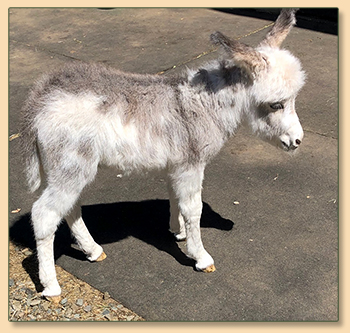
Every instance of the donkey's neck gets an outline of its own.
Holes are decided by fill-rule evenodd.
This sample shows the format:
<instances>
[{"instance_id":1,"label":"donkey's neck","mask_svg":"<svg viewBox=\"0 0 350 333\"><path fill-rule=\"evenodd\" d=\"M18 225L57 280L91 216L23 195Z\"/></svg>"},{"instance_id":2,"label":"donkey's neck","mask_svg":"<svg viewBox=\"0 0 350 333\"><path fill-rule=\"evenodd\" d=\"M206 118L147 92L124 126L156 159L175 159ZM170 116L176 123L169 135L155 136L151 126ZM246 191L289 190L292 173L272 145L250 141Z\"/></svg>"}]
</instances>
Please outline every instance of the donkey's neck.
<instances>
[{"instance_id":1,"label":"donkey's neck","mask_svg":"<svg viewBox=\"0 0 350 333\"><path fill-rule=\"evenodd\" d=\"M195 99L200 107L202 107L204 112L208 114L223 133L224 135L228 137L234 134L237 128L242 121L243 115L247 107L247 90L251 84L249 77L237 67L230 65L226 62L214 61L195 71L189 71L188 76L188 85L187 87L196 98Z\"/></svg>"}]
</instances>

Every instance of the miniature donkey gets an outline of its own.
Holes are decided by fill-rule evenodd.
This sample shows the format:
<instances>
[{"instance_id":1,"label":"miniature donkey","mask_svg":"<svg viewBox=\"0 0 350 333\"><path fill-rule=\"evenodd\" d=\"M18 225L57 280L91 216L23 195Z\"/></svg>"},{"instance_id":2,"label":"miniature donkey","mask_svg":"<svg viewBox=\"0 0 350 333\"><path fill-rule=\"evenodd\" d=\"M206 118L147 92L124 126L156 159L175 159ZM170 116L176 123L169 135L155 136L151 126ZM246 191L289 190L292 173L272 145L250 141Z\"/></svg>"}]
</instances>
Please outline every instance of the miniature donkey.
<instances>
[{"instance_id":1,"label":"miniature donkey","mask_svg":"<svg viewBox=\"0 0 350 333\"><path fill-rule=\"evenodd\" d=\"M178 240L187 239L187 255L195 260L195 269L212 273L215 269L213 259L203 247L200 232L200 220L202 208L201 191L204 169L209 160L220 150L228 138L233 135L240 123L247 123L256 135L289 152L298 148L303 138L303 131L295 110L295 97L303 85L305 75L298 60L289 52L278 48L295 23L295 10L284 9L263 41L255 48L228 38L219 32L210 35L212 42L221 47L224 56L195 70L187 69L184 74L172 77L124 73L98 64L73 63L45 76L34 86L24 107L22 133L25 153L27 177L32 193L40 187L42 178L46 180L41 195L32 208L32 221L37 247L40 280L44 288L42 295L53 299L62 293L55 274L53 248L54 234L60 221L66 220L77 242L90 261L100 261L106 257L101 246L93 240L82 219L79 198L84 187L93 181L100 165L114 166L126 173L136 170L151 169L163 169L167 171L170 197L170 230Z\"/></svg>"}]
</instances>

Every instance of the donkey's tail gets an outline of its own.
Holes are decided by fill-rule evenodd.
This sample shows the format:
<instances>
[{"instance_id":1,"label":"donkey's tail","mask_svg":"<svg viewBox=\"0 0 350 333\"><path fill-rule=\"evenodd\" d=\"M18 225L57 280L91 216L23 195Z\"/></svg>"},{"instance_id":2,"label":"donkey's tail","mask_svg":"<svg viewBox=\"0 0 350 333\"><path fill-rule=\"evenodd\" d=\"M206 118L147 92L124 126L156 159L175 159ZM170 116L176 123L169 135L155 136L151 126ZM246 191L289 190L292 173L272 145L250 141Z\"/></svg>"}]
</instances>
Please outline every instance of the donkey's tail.
<instances>
[{"instance_id":1,"label":"donkey's tail","mask_svg":"<svg viewBox=\"0 0 350 333\"><path fill-rule=\"evenodd\" d=\"M35 192L39 188L41 184L41 162L39 152L37 139L37 135L36 131L32 128L31 124L26 118L22 124L21 135L22 144L21 147L22 152L22 156L25 167L25 172L30 192Z\"/></svg>"},{"instance_id":2,"label":"donkey's tail","mask_svg":"<svg viewBox=\"0 0 350 333\"><path fill-rule=\"evenodd\" d=\"M41 173L40 169L41 169L39 154L38 149L37 142L33 142L30 152L29 150L27 155L25 163L26 167L26 175L29 188L31 192L34 192L40 187L41 183Z\"/></svg>"}]
</instances>

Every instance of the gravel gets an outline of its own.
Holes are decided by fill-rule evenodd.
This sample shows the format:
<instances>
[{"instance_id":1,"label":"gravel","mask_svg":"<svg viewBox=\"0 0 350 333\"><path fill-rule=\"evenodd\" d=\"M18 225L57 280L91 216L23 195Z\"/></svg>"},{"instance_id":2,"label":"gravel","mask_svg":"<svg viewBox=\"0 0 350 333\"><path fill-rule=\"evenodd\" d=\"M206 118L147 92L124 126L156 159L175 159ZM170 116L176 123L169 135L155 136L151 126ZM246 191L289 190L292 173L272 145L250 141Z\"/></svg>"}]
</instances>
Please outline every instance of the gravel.
<instances>
[{"instance_id":1,"label":"gravel","mask_svg":"<svg viewBox=\"0 0 350 333\"><path fill-rule=\"evenodd\" d=\"M107 291L104 293L94 288L57 266L56 267L57 275L62 288L62 298L58 303L51 302L44 298L37 291L35 286L38 286L37 267L36 257L30 249L21 247L10 243L9 248L10 257L9 270L9 320L12 321L144 321L144 319L125 307L117 301L112 298Z\"/></svg>"},{"instance_id":2,"label":"gravel","mask_svg":"<svg viewBox=\"0 0 350 333\"><path fill-rule=\"evenodd\" d=\"M84 303L83 299L79 298L76 302L76 305L81 306L84 304Z\"/></svg>"}]
</instances>

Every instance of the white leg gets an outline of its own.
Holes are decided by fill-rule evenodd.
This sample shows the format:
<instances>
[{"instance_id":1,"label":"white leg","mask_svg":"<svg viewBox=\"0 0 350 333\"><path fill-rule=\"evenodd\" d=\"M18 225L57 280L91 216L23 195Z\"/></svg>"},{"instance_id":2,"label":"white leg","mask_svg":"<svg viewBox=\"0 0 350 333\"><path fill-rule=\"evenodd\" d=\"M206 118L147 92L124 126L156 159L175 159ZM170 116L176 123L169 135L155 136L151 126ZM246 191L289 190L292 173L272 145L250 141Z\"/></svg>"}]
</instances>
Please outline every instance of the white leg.
<instances>
[{"instance_id":1,"label":"white leg","mask_svg":"<svg viewBox=\"0 0 350 333\"><path fill-rule=\"evenodd\" d=\"M213 258L209 254L204 248L201 238L200 227L200 219L202 211L201 189L204 171L204 167L195 167L178 170L172 175L174 189L176 195L179 199L179 209L184 219L187 238L187 255L195 260L197 269L207 272L213 272L215 269Z\"/></svg>"},{"instance_id":2,"label":"white leg","mask_svg":"<svg viewBox=\"0 0 350 333\"><path fill-rule=\"evenodd\" d=\"M90 261L100 261L106 258L106 256L103 251L102 247L96 243L90 234L81 216L81 209L79 205L76 205L69 215L65 218L71 230L73 235L77 241L78 245L87 256Z\"/></svg>"},{"instance_id":3,"label":"white leg","mask_svg":"<svg viewBox=\"0 0 350 333\"><path fill-rule=\"evenodd\" d=\"M40 197L34 204L32 210L32 223L37 246L37 253L39 265L39 279L44 288L42 295L45 296L57 296L61 294L61 290L56 277L53 248L55 231L63 216L62 211L66 212L74 203L76 197L68 196L61 196L58 189L51 188L47 188ZM60 201L61 197L65 197L65 200Z\"/></svg>"},{"instance_id":4,"label":"white leg","mask_svg":"<svg viewBox=\"0 0 350 333\"><path fill-rule=\"evenodd\" d=\"M59 296L61 293L61 289L57 281L55 267L53 251L54 237L54 233L42 239L36 239L37 247L37 253L39 264L39 277L40 281L44 288L42 295L45 296Z\"/></svg>"},{"instance_id":5,"label":"white leg","mask_svg":"<svg viewBox=\"0 0 350 333\"><path fill-rule=\"evenodd\" d=\"M39 264L39 279L44 288L42 295L45 296L54 297L61 294L61 290L57 280L55 269L53 248L55 232L59 223L61 222L63 218L74 206L80 193L79 189L74 192L73 190L67 191L63 190L61 186L50 186L45 189L39 199L34 204L32 210L32 221L34 233L37 245L37 253Z\"/></svg>"},{"instance_id":6,"label":"white leg","mask_svg":"<svg viewBox=\"0 0 350 333\"><path fill-rule=\"evenodd\" d=\"M187 239L186 238L186 234L185 223L182 214L180 213L179 204L171 184L170 185L170 181L168 181L168 187L170 206L170 232L172 232L177 240L179 241Z\"/></svg>"}]
</instances>

